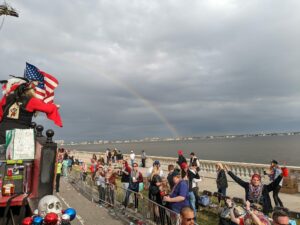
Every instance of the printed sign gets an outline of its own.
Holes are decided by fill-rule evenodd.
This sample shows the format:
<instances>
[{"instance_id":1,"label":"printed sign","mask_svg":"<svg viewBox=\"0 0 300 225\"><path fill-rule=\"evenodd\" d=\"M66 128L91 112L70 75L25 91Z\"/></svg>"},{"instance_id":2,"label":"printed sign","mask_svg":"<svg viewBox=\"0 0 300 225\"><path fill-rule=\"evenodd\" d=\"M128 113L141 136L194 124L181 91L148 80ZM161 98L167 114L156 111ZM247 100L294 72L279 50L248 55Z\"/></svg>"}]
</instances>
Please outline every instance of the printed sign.
<instances>
[{"instance_id":1,"label":"printed sign","mask_svg":"<svg viewBox=\"0 0 300 225\"><path fill-rule=\"evenodd\" d=\"M29 159L34 159L35 150L34 133L33 129L16 129L12 130L6 131L6 147L7 145L6 154L6 159L10 160Z\"/></svg>"}]
</instances>

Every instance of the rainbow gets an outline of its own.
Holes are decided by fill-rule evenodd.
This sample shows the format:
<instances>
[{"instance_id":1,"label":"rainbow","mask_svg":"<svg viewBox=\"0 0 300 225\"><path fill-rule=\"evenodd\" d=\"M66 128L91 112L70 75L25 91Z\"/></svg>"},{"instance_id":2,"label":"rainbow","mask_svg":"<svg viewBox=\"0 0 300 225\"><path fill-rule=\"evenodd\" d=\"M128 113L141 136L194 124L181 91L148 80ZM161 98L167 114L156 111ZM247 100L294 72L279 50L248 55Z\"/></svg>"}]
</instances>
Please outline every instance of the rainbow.
<instances>
[{"instance_id":1,"label":"rainbow","mask_svg":"<svg viewBox=\"0 0 300 225\"><path fill-rule=\"evenodd\" d=\"M159 111L157 107L150 101L148 100L139 93L133 88L131 86L112 76L102 75L104 76L111 80L111 81L124 89L132 95L138 99L158 117L161 122L163 122L168 129L174 138L175 137L179 137L179 134L176 129L168 120L163 114L163 113Z\"/></svg>"}]
</instances>

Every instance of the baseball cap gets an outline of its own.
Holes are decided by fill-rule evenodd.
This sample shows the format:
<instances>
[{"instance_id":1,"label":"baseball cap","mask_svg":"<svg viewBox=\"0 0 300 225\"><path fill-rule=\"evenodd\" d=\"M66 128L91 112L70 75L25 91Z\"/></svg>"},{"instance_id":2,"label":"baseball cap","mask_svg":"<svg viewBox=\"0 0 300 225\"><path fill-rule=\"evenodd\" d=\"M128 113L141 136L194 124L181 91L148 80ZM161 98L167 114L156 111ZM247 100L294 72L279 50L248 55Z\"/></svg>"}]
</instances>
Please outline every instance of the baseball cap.
<instances>
[{"instance_id":1,"label":"baseball cap","mask_svg":"<svg viewBox=\"0 0 300 225\"><path fill-rule=\"evenodd\" d=\"M182 163L180 164L182 165L180 165L182 169L188 168L188 164L184 162Z\"/></svg>"},{"instance_id":2,"label":"baseball cap","mask_svg":"<svg viewBox=\"0 0 300 225\"><path fill-rule=\"evenodd\" d=\"M172 174L173 178L174 176L178 176L182 174L181 173L179 169L175 169Z\"/></svg>"},{"instance_id":3,"label":"baseball cap","mask_svg":"<svg viewBox=\"0 0 300 225\"><path fill-rule=\"evenodd\" d=\"M160 164L159 160L155 160L153 164L154 165L160 165Z\"/></svg>"}]
</instances>

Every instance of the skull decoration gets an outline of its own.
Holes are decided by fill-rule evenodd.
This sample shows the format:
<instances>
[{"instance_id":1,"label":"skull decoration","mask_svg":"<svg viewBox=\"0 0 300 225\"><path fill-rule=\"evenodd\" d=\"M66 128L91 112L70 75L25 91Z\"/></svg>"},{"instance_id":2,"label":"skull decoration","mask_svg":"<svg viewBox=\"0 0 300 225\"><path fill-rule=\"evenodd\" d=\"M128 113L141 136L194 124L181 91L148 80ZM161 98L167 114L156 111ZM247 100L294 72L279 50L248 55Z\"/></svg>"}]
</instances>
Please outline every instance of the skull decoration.
<instances>
[{"instance_id":1,"label":"skull decoration","mask_svg":"<svg viewBox=\"0 0 300 225\"><path fill-rule=\"evenodd\" d=\"M38 208L39 215L42 217L43 217L47 216L45 215L51 212L55 213L60 217L62 213L62 205L60 201L56 196L52 195L46 195L39 201Z\"/></svg>"}]
</instances>

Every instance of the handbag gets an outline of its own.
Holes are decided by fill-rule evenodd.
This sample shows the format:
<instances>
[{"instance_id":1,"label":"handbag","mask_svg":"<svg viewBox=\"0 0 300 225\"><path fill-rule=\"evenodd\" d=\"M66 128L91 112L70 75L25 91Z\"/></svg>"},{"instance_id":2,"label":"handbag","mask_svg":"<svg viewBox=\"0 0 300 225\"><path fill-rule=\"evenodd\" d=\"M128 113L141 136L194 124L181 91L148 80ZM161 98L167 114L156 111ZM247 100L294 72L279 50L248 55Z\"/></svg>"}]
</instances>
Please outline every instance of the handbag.
<instances>
[{"instance_id":1,"label":"handbag","mask_svg":"<svg viewBox=\"0 0 300 225\"><path fill-rule=\"evenodd\" d=\"M205 207L210 205L211 202L209 196L205 195L203 195L199 197L198 203L203 206Z\"/></svg>"}]
</instances>

